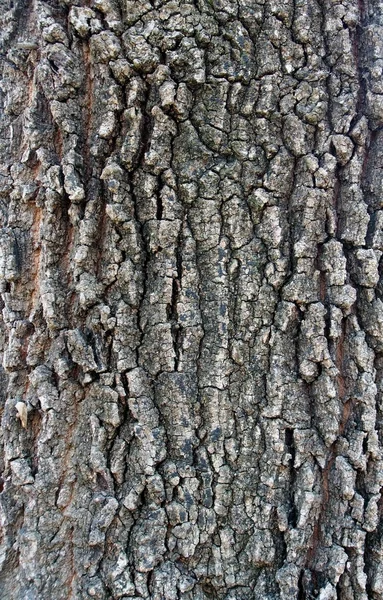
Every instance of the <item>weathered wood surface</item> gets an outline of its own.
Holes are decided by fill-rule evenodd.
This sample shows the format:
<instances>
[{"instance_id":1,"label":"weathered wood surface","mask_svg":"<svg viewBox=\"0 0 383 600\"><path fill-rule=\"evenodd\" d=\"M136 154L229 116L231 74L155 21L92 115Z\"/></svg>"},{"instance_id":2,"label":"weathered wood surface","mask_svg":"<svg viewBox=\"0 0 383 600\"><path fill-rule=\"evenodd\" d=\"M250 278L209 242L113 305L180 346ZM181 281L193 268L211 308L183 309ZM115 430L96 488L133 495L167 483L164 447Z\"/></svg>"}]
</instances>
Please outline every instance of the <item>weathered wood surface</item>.
<instances>
[{"instance_id":1,"label":"weathered wood surface","mask_svg":"<svg viewBox=\"0 0 383 600\"><path fill-rule=\"evenodd\" d=\"M0 257L2 312L0 597L15 600L65 600L69 599L234 600L381 600L383 596L382 457L383 290L379 267L383 249L383 5L381 0L207 0L139 1L1 0L1 42Z\"/></svg>"}]
</instances>

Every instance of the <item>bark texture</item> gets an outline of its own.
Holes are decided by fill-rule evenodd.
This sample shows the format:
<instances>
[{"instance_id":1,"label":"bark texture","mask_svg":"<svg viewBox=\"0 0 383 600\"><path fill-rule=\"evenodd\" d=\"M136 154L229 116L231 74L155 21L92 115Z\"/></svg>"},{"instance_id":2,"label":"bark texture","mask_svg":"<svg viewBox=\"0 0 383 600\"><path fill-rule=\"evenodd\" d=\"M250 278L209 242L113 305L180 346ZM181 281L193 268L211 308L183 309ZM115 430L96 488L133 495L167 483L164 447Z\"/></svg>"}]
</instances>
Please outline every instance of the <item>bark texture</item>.
<instances>
[{"instance_id":1,"label":"bark texture","mask_svg":"<svg viewBox=\"0 0 383 600\"><path fill-rule=\"evenodd\" d=\"M381 600L383 596L382 452L383 294L380 264L383 248L383 0L83 0L1 0L2 71L0 161L0 261L2 310L1 427L1 598L19 600L149 599L154 600L311 600Z\"/></svg>"}]
</instances>

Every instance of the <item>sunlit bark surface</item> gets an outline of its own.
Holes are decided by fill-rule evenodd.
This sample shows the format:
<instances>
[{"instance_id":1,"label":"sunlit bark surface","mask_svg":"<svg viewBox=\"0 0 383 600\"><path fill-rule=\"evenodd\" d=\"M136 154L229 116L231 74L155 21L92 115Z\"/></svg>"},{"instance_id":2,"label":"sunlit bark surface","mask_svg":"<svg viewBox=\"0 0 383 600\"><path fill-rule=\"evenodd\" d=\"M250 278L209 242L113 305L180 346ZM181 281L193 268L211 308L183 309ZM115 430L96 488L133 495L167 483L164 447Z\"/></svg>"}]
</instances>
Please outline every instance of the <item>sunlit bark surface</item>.
<instances>
[{"instance_id":1,"label":"sunlit bark surface","mask_svg":"<svg viewBox=\"0 0 383 600\"><path fill-rule=\"evenodd\" d=\"M5 600L254 600L381 600L383 596L382 454L383 294L380 265L383 248L383 0L134 0L1 0L0 287L2 302L1 373L0 597Z\"/></svg>"}]
</instances>

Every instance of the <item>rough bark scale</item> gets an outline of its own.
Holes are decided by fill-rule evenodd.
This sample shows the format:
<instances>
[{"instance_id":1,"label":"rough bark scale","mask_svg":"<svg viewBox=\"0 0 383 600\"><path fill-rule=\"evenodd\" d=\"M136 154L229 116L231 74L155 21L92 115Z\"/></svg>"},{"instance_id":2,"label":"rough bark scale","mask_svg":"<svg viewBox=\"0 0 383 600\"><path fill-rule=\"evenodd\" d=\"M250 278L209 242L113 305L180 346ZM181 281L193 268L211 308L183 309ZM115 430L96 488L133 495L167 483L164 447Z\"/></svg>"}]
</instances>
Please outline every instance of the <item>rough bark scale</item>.
<instances>
[{"instance_id":1,"label":"rough bark scale","mask_svg":"<svg viewBox=\"0 0 383 600\"><path fill-rule=\"evenodd\" d=\"M2 311L1 544L1 598L23 600L99 599L204 600L379 599L383 598L382 455L383 293L379 268L383 248L382 173L383 145L383 5L381 0L184 0L162 1L76 0L2 0L1 232L0 253Z\"/></svg>"}]
</instances>

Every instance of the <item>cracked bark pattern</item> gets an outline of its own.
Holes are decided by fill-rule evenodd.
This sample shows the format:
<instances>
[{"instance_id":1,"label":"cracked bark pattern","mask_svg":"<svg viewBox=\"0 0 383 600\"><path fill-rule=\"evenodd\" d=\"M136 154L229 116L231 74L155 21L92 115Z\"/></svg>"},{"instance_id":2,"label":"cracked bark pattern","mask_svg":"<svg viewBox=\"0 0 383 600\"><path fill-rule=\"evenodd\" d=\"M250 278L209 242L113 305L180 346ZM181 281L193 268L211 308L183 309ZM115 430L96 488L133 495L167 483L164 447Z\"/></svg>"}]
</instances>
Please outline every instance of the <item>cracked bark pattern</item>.
<instances>
[{"instance_id":1,"label":"cracked bark pattern","mask_svg":"<svg viewBox=\"0 0 383 600\"><path fill-rule=\"evenodd\" d=\"M107 599L262 600L378 600L383 597L382 450L383 303L380 264L383 249L382 172L383 146L383 5L381 0L81 0L1 0L2 27L0 260L2 309L1 428L1 598L22 600Z\"/></svg>"}]
</instances>

